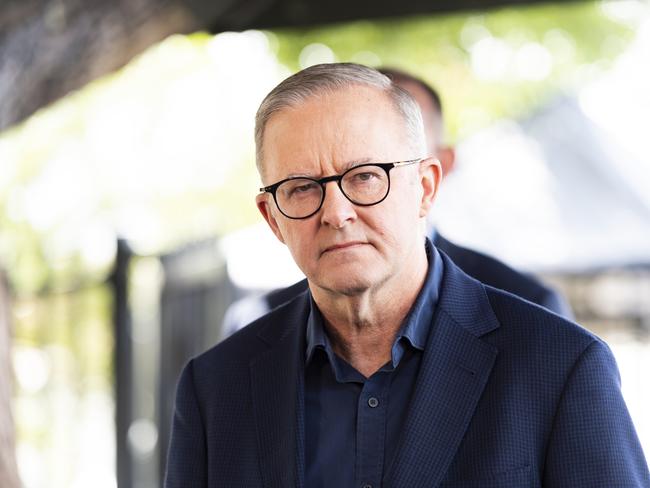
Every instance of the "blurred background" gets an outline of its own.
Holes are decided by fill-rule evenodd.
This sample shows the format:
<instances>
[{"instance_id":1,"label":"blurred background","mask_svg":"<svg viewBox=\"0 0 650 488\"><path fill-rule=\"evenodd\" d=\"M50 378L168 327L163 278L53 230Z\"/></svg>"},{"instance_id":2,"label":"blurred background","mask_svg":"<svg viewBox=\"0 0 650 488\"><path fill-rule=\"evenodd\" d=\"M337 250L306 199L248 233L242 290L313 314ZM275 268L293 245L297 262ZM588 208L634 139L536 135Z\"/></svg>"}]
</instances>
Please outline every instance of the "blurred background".
<instances>
[{"instance_id":1,"label":"blurred background","mask_svg":"<svg viewBox=\"0 0 650 488\"><path fill-rule=\"evenodd\" d=\"M14 443L17 469L23 487L157 488L161 483L176 377L185 360L221 339L223 313L236 298L292 283L301 277L287 253L261 221L253 202L259 183L254 163L253 117L261 98L289 73L319 62L346 61L399 68L421 77L441 91L445 112L447 142L457 145L457 168L445 182L433 216L437 226L454 241L489 253L556 286L568 297L578 322L608 340L618 362L626 398L647 456L650 451L650 206L650 132L650 4L644 1L579 1L558 3L497 1L310 2L306 0L105 2L100 0L5 1L0 10L0 328L0 486L19 487L11 473ZM15 432L8 422L11 403Z\"/></svg>"}]
</instances>

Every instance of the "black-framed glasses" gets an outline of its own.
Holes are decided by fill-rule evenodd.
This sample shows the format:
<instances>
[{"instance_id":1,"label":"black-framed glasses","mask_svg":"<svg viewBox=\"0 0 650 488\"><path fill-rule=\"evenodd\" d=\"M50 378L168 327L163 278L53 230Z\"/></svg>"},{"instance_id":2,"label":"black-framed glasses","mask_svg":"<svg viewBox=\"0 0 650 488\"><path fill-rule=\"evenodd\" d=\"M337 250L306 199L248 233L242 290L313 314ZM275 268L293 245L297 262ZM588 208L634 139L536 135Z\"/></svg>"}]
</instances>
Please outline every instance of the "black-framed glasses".
<instances>
[{"instance_id":1,"label":"black-framed glasses","mask_svg":"<svg viewBox=\"0 0 650 488\"><path fill-rule=\"evenodd\" d=\"M388 163L372 163L362 164L351 168L340 174L317 179L306 177L293 177L285 179L260 189L261 192L271 193L278 208L283 215L291 219L304 219L310 217L319 211L325 199L326 183L335 181L343 194L353 204L361 206L371 206L382 202L387 196L390 190L390 170L394 168L421 162L422 158Z\"/></svg>"}]
</instances>

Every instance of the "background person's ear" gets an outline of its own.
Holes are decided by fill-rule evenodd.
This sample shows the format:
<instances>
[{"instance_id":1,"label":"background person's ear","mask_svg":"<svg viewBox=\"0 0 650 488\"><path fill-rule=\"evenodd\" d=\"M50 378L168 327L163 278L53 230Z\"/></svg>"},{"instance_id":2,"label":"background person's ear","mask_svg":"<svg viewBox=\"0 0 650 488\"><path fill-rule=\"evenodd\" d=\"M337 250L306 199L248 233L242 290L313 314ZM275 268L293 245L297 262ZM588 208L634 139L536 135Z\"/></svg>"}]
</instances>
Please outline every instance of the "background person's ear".
<instances>
[{"instance_id":1,"label":"background person's ear","mask_svg":"<svg viewBox=\"0 0 650 488\"><path fill-rule=\"evenodd\" d=\"M268 193L264 193L256 195L256 206L275 235L284 245L285 242L275 217L274 213L276 210Z\"/></svg>"},{"instance_id":2,"label":"background person's ear","mask_svg":"<svg viewBox=\"0 0 650 488\"><path fill-rule=\"evenodd\" d=\"M452 146L441 146L437 152L437 156L441 164L443 176L448 176L453 170L455 166L455 148Z\"/></svg>"}]
</instances>

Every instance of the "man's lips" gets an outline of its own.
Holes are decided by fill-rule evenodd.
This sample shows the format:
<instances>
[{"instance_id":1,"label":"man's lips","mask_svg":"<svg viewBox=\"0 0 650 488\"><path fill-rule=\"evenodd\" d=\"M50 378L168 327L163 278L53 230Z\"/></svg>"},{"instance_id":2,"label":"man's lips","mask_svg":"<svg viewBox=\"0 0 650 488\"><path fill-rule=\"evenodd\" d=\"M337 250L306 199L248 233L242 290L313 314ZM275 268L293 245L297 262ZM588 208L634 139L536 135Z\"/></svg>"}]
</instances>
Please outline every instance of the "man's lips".
<instances>
[{"instance_id":1,"label":"man's lips","mask_svg":"<svg viewBox=\"0 0 650 488\"><path fill-rule=\"evenodd\" d=\"M324 249L320 254L324 254L329 252L342 250L357 246L368 244L367 242L359 241L350 241L350 242L335 244L329 246Z\"/></svg>"}]
</instances>

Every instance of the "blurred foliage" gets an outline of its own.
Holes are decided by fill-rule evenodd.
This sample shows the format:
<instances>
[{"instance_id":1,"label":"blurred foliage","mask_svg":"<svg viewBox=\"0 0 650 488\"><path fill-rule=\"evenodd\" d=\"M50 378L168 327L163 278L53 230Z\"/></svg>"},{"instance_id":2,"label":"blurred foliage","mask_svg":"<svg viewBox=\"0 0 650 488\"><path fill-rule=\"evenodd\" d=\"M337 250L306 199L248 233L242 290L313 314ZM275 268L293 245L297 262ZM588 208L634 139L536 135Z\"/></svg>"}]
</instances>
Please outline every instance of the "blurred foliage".
<instances>
[{"instance_id":1,"label":"blurred foliage","mask_svg":"<svg viewBox=\"0 0 650 488\"><path fill-rule=\"evenodd\" d=\"M569 2L536 6L507 8L474 14L460 13L442 16L436 15L377 21L362 21L333 26L307 29L287 29L274 32L278 59L294 71L299 69L307 47L316 43L328 46L337 61L351 61L399 68L416 75L436 87L442 94L449 137L453 140L468 134L497 118L517 116L530 111L559 90L572 90L599 75L625 48L634 35L634 27L608 16L602 2ZM479 42L487 39L503 51L495 61L510 64L491 79L481 79L473 69L473 57L488 54L484 50L475 51ZM524 61L532 46L534 55L542 47L551 55L548 73L538 79L526 79L513 63Z\"/></svg>"},{"instance_id":2,"label":"blurred foliage","mask_svg":"<svg viewBox=\"0 0 650 488\"><path fill-rule=\"evenodd\" d=\"M286 74L318 61L346 60L397 67L415 73L438 88L443 95L449 139L459 139L495 119L527 113L559 90L571 90L600 74L634 36L633 22L613 18L603 2L573 2L496 10L484 13L423 16L376 21L363 21L314 28L210 35L173 36L148 50L123 69L97 81L40 112L26 122L0 135L0 261L8 270L15 291L19 294L71 289L105 277L110 268L116 235L125 236L140 253L158 253L193 239L222 234L259 220L253 199L259 181L253 164L252 125L254 112L263 95Z\"/></svg>"},{"instance_id":3,"label":"blurred foliage","mask_svg":"<svg viewBox=\"0 0 650 488\"><path fill-rule=\"evenodd\" d=\"M73 293L54 293L45 298L23 298L15 304L13 318L15 326L13 353L17 388L14 412L17 429L19 462L25 486L79 486L74 483L87 459L95 456L107 458L101 462L111 469L112 408L111 401L113 377L112 368L113 339L111 320L111 290L105 286L96 286ZM96 436L99 428L108 431L108 440L104 432L91 443L82 442L83 437Z\"/></svg>"},{"instance_id":4,"label":"blurred foliage","mask_svg":"<svg viewBox=\"0 0 650 488\"><path fill-rule=\"evenodd\" d=\"M215 37L200 33L190 36L174 36L132 61L127 67L71 95L0 136L0 261L7 269L15 292L20 295L66 291L102 280L110 270L117 235L127 237L141 253L160 252L192 239L227 232L253 221L256 211L252 198L258 185L251 142L253 114L260 95L251 92L243 82L241 91L231 94L233 80L231 67ZM262 43L265 55L276 64L261 33L257 33L255 42ZM236 114L237 104L247 109Z\"/></svg>"}]
</instances>

